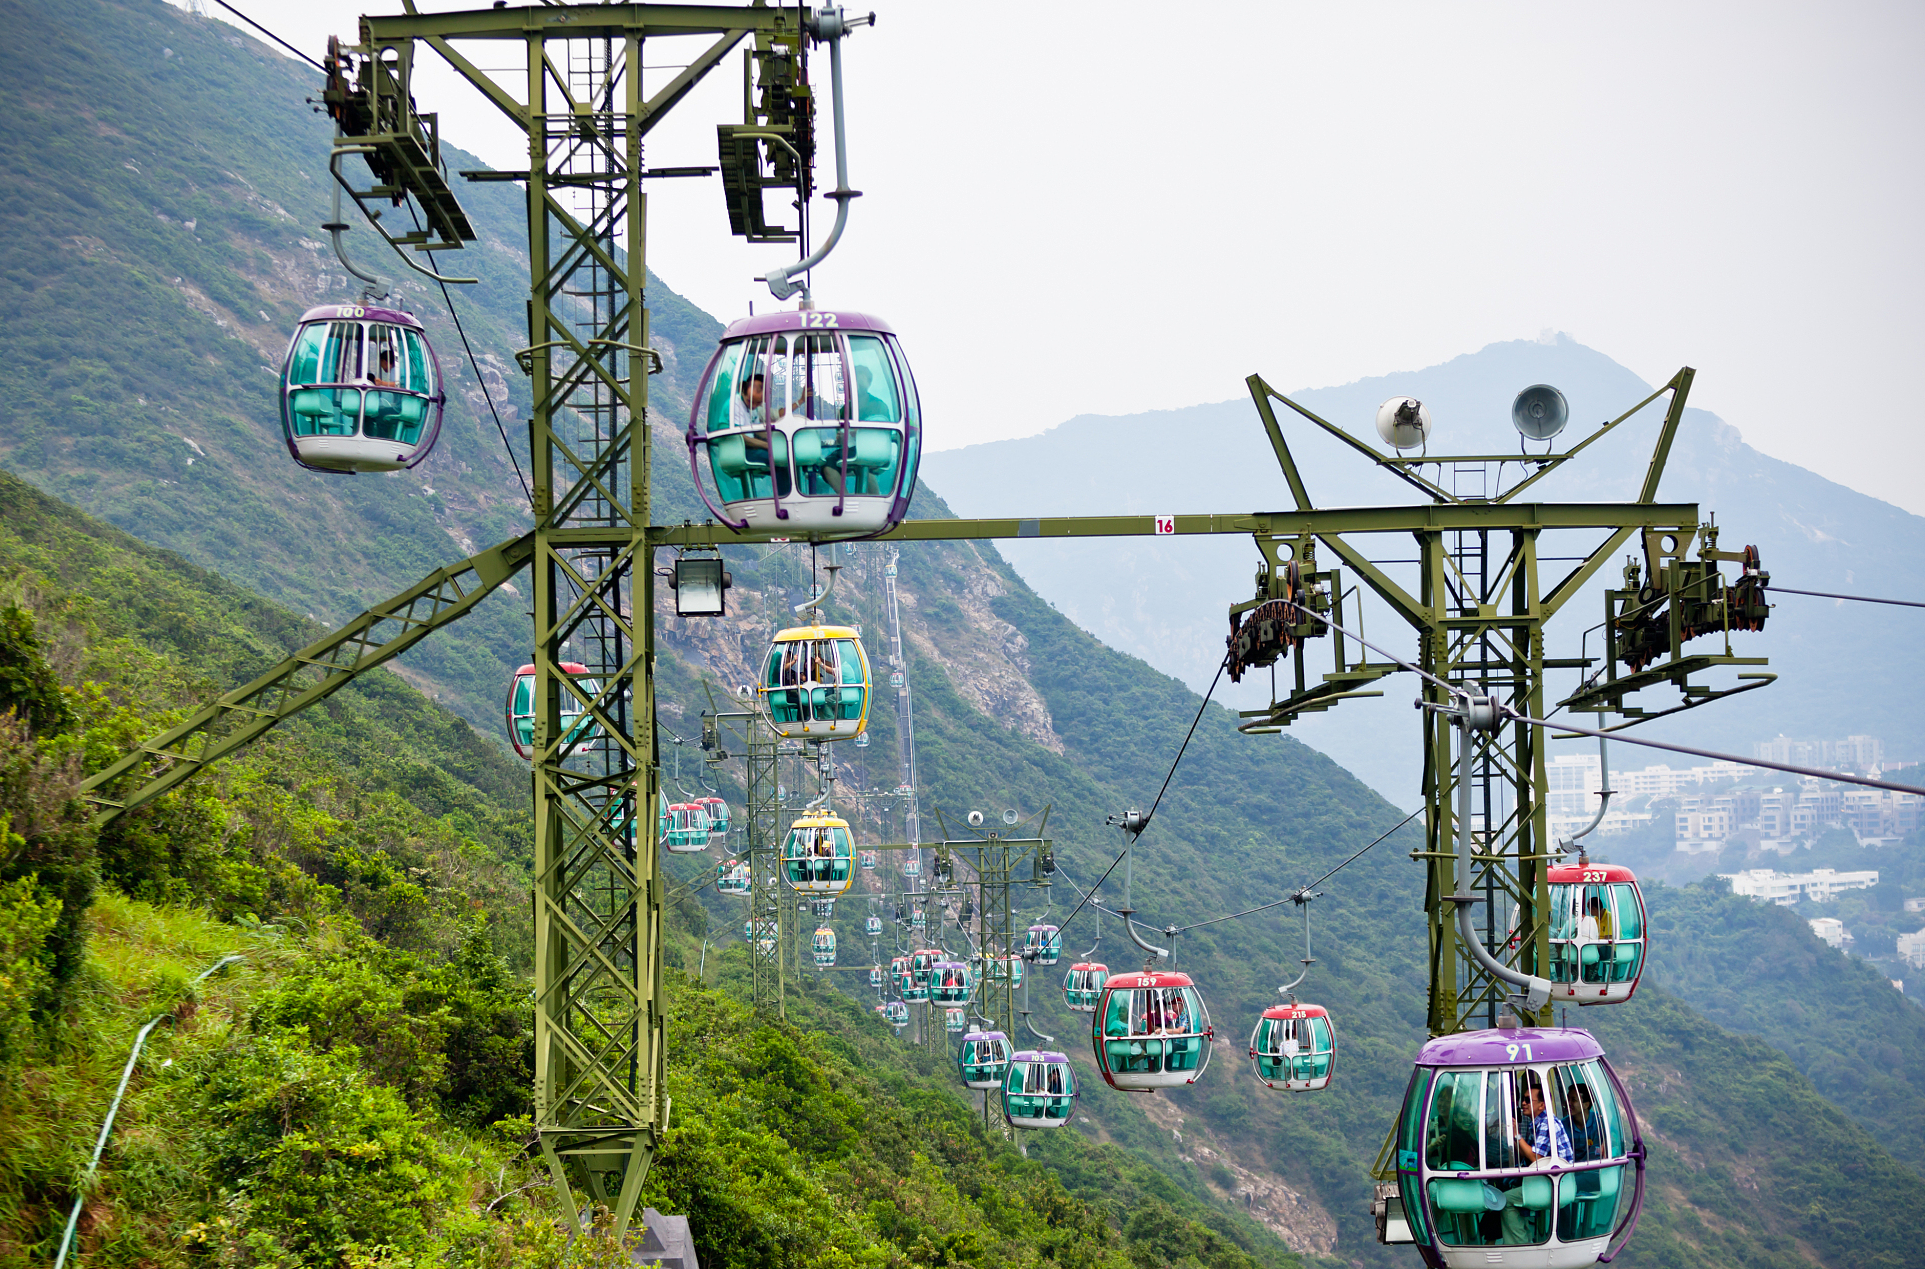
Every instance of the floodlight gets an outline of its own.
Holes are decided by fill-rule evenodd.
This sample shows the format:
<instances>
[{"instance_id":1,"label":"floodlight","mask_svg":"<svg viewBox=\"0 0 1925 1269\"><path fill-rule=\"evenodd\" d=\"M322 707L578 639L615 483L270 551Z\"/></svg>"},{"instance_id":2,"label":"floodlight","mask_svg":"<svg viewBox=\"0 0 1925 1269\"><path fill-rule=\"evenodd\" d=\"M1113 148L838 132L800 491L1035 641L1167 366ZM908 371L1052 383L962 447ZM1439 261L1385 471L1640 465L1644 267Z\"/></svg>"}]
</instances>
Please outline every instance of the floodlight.
<instances>
[{"instance_id":1,"label":"floodlight","mask_svg":"<svg viewBox=\"0 0 1925 1269\"><path fill-rule=\"evenodd\" d=\"M1518 394L1513 404L1512 417L1513 425L1522 436L1531 440L1548 441L1560 433L1569 421L1569 406L1560 390L1548 384L1538 384L1526 388Z\"/></svg>"},{"instance_id":2,"label":"floodlight","mask_svg":"<svg viewBox=\"0 0 1925 1269\"><path fill-rule=\"evenodd\" d=\"M684 555L676 560L670 583L676 594L676 615L681 616L721 616L726 614L725 593L732 583L732 577L725 569L721 555Z\"/></svg>"}]
</instances>

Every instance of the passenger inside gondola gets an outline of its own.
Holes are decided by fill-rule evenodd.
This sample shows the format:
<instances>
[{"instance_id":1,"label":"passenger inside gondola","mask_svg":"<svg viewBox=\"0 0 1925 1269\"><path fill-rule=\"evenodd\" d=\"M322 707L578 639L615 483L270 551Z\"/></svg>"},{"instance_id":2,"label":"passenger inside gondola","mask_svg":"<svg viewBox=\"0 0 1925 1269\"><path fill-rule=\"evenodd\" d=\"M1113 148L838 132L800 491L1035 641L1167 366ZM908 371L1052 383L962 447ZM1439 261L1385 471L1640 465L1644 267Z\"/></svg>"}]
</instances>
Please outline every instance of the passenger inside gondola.
<instances>
[{"instance_id":1,"label":"passenger inside gondola","mask_svg":"<svg viewBox=\"0 0 1925 1269\"><path fill-rule=\"evenodd\" d=\"M1276 1018L1266 1017L1260 1025L1255 1050L1258 1075L1267 1080L1315 1080L1329 1076L1334 1050L1329 1020L1324 1017Z\"/></svg>"},{"instance_id":2,"label":"passenger inside gondola","mask_svg":"<svg viewBox=\"0 0 1925 1269\"><path fill-rule=\"evenodd\" d=\"M768 702L772 720L777 723L856 721L862 717L864 671L853 639L783 640L772 648L768 670Z\"/></svg>"},{"instance_id":3,"label":"passenger inside gondola","mask_svg":"<svg viewBox=\"0 0 1925 1269\"><path fill-rule=\"evenodd\" d=\"M1552 938L1556 943L1553 981L1592 984L1630 984L1638 977L1642 950L1637 901L1630 885L1622 883L1571 886L1569 908L1554 914Z\"/></svg>"},{"instance_id":4,"label":"passenger inside gondola","mask_svg":"<svg viewBox=\"0 0 1925 1269\"><path fill-rule=\"evenodd\" d=\"M1186 999L1190 989L1179 987L1153 987L1112 991L1104 1031L1111 1073L1147 1073L1195 1070L1200 1062L1203 1046Z\"/></svg>"},{"instance_id":5,"label":"passenger inside gondola","mask_svg":"<svg viewBox=\"0 0 1925 1269\"><path fill-rule=\"evenodd\" d=\"M1557 1239L1566 1242L1603 1237L1613 1229L1622 1186L1624 1166L1586 1167L1624 1156L1627 1146L1615 1096L1596 1062L1555 1065L1542 1074L1534 1069L1441 1072L1433 1092L1426 1136L1426 1162L1429 1172L1516 1172L1511 1176L1449 1178L1433 1176L1428 1185L1442 1241L1456 1246L1533 1245L1547 1241L1555 1215Z\"/></svg>"}]
</instances>

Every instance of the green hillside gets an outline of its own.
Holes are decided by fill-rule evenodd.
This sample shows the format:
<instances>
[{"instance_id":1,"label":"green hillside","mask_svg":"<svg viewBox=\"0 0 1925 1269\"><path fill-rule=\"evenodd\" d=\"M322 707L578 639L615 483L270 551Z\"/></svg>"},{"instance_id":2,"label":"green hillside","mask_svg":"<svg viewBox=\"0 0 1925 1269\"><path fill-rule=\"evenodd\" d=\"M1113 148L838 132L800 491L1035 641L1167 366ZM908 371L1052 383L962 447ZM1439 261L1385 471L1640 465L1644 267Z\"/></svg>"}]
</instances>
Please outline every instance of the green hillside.
<instances>
[{"instance_id":1,"label":"green hillside","mask_svg":"<svg viewBox=\"0 0 1925 1269\"><path fill-rule=\"evenodd\" d=\"M1894 991L1886 975L1864 961L1828 947L1812 934L1807 919L1840 905L1780 907L1730 895L1723 883L1714 880L1681 889L1659 887L1650 896L1654 954L1650 973L1718 1026L1754 1035L1781 1050L1821 1093L1873 1135L1887 1151L1916 1171L1925 1171L1925 1044L1925 1012ZM1870 863L1891 874L1895 855L1908 856L1919 849L1913 845L1901 851L1881 851ZM1902 893L1895 877L1887 893L1853 897L1856 902L1878 902Z\"/></svg>"},{"instance_id":2,"label":"green hillside","mask_svg":"<svg viewBox=\"0 0 1925 1269\"><path fill-rule=\"evenodd\" d=\"M522 343L519 193L487 184L462 192L484 236L468 263L489 281L457 298L487 384L477 383L433 294L411 290L458 389L441 449L419 473L342 479L299 471L281 451L269 377L295 315L346 286L311 227L324 217L323 123L304 108L308 72L246 39L153 0L0 1L14 38L0 48L0 287L15 356L1 370L0 463L134 536L108 529L10 479L0 484L0 601L33 616L3 622L34 733L6 732L19 849L0 895L14 1072L0 1106L0 1266L43 1262L135 1028L161 1008L177 1019L142 1070L86 1230L92 1264L558 1264L547 1192L526 1183L527 777L500 748L497 701L528 636L518 593L504 592L403 659L94 842L64 796L80 773L434 566L526 526L525 505L484 396L528 404L507 352ZM674 981L675 1126L649 1201L690 1215L709 1267L1014 1262L1239 1268L1322 1258L1373 1266L1410 1262L1370 1241L1367 1178L1423 1031L1421 881L1413 826L1331 878L1316 909L1316 970L1305 991L1337 1013L1340 1080L1316 1097L1263 1091L1242 1069L1239 1042L1298 958L1298 928L1276 913L1182 933L1176 959L1203 984L1223 1044L1197 1087L1150 1098L1109 1094L1088 1068L1078 1023L1041 980L1038 1022L1085 1065L1079 1123L1020 1152L978 1127L949 1072L904 1049L852 998L806 984L783 1028L744 1013L737 910L711 895L675 906L670 960L713 981ZM1879 1046L1913 1042L1863 1017L1836 1079L1825 1047L1853 996L1810 999L1811 1040L1772 1035L1778 1005L1716 928L1760 917L1658 904L1692 954L1658 964L1685 1004L1656 991L1595 1021L1658 1134L1650 1206L1625 1264L1783 1265L1904 1263L1925 1201L1916 1165L1921 1084ZM906 546L900 567L925 807L1052 809L1061 917L1122 845L1103 817L1152 800L1199 702L1182 684L1104 646L1035 596L987 544ZM1212 707L1135 856L1135 903L1149 923L1187 925L1280 897L1398 822L1397 811L1293 737L1244 738ZM808 548L736 549L729 622L662 622L661 692L666 732L692 737L706 682L725 688L808 584ZM672 354L655 388L670 419L719 326L653 282L654 341ZM894 718L878 718L855 781L893 786ZM664 461L655 473L663 519L693 512L685 467ZM846 619L877 623L876 592L854 583L835 605ZM187 977L231 949L249 958L190 995ZM1810 951L1784 930L1782 996ZM1119 967L1134 957L1109 921L1098 954ZM1065 940L1078 953L1097 937L1084 915ZM860 902L834 918L852 947ZM948 513L924 490L916 514Z\"/></svg>"},{"instance_id":3,"label":"green hillside","mask_svg":"<svg viewBox=\"0 0 1925 1269\"><path fill-rule=\"evenodd\" d=\"M1421 870L1404 855L1421 840L1412 825L1327 882L1316 912L1316 969L1303 994L1336 1011L1343 1077L1322 1095L1288 1095L1263 1090L1246 1073L1237 1047L1278 983L1294 972L1300 929L1274 915L1197 930L1178 939L1178 963L1202 982L1223 1044L1211 1072L1196 1086L1168 1097L1192 1141L1202 1127L1230 1165L1275 1176L1329 1214L1338 1232L1336 1254L1367 1263L1400 1263L1405 1255L1376 1247L1368 1230L1366 1168L1381 1145L1423 1029ZM901 584L924 598L916 610L931 621L956 622L938 596L982 591L985 572L1006 588L991 606L1025 637L1032 680L1048 705L1065 750L1060 756L1005 728L985 725L941 666L914 655L919 764L936 803L953 808L1053 805L1052 834L1069 876L1086 885L1105 869L1121 844L1102 816L1150 802L1197 708L1197 698L1178 682L1105 648L1033 596L987 547L919 545L903 548ZM1715 1106L1725 1158L1805 1159L1804 1141L1847 1141L1880 1181L1870 1187L1820 1169L1800 1176L1855 1233L1827 1240L1796 1224L1812 1200L1793 1187L1745 1193L1748 1202L1774 1210L1766 1229L1798 1242L1705 1238L1703 1231L1730 1222L1700 1172L1718 1157L1668 1146L1653 1166L1674 1176L1654 1187L1627 1264L1846 1264L1903 1253L1907 1220L1886 1215L1885 1202L1902 1193L1901 1213L1925 1199L1916 1174L1893 1163L1884 1127L1847 1121L1778 1053L1716 1027L1655 990L1628 1009L1588 1009L1583 1022L1622 1050L1633 1095L1659 1126ZM1241 737L1228 710L1209 708L1137 858L1135 897L1147 923L1182 925L1267 902L1316 877L1402 817L1330 762L1289 738ZM1102 1092L1083 1104L1102 1128L1139 1147L1197 1193L1232 1199L1248 1178L1212 1178L1209 1163L1139 1117L1142 1100ZM1733 1082L1730 1062L1695 1060L1660 1065L1658 1054L1730 1052L1771 1078ZM1889 1106L1908 1117L1919 1103L1916 1086L1888 1072ZM1038 1023L1084 1049L1076 1021L1057 1002ZM1134 960L1111 924L1100 953L1114 967ZM1065 939L1079 954L1089 938L1086 915ZM1816 1002L1813 1017L1841 1017ZM890 720L877 725L886 752ZM1782 1080L1784 1097L1762 1094Z\"/></svg>"},{"instance_id":4,"label":"green hillside","mask_svg":"<svg viewBox=\"0 0 1925 1269\"><path fill-rule=\"evenodd\" d=\"M530 1073L524 775L465 725L387 673L375 674L97 840L71 797L72 782L221 681L246 677L311 633L304 621L0 475L0 821L11 823L0 903L0 1266L45 1264L136 1029L158 1014L172 1018L139 1066L81 1228L83 1265L587 1265L593 1246L562 1252L551 1199L525 1151ZM650 1200L696 1217L710 1266L981 1263L1289 1269L1298 1262L1280 1245L1172 1185L1118 1146L1072 1148L1077 1192L981 1126L947 1079L844 998L818 992L795 1003L815 1032L759 1024L739 1000L739 964L718 991L671 972L676 1115ZM671 962L697 964L698 911L672 934ZM234 954L243 958L198 988L190 977Z\"/></svg>"},{"instance_id":5,"label":"green hillside","mask_svg":"<svg viewBox=\"0 0 1925 1269\"><path fill-rule=\"evenodd\" d=\"M46 490L287 607L332 626L442 565L528 528L527 501L439 291L419 278L399 281L395 295L427 323L452 390L441 444L418 470L386 476L333 477L300 469L284 453L273 378L295 320L310 305L358 296L316 226L329 218L328 121L305 103L320 88L315 72L221 25L155 0L83 0L68 4L3 0L0 18L12 36L0 49L0 306L15 353L0 368L0 464ZM517 187L479 182L460 190L481 235L461 264L482 283L454 289L460 317L525 471L527 388L510 355L524 341L525 215ZM403 657L404 671L492 735L504 679L525 658L526 610L506 591L487 600L464 624ZM651 279L652 336L668 365L651 384L665 417L679 417L720 326ZM359 262L389 276L402 271L358 231ZM665 511L692 513L679 491L667 490ZM451 169L486 166L456 150Z\"/></svg>"}]
</instances>

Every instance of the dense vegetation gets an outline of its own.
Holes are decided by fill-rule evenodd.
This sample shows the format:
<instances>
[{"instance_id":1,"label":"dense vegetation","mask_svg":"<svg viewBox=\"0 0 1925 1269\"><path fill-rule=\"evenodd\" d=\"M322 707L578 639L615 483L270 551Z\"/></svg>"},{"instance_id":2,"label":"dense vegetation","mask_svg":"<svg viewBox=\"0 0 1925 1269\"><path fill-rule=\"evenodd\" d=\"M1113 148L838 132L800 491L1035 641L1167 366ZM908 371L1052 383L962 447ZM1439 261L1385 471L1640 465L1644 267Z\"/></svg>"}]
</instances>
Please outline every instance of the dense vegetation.
<instances>
[{"instance_id":1,"label":"dense vegetation","mask_svg":"<svg viewBox=\"0 0 1925 1269\"><path fill-rule=\"evenodd\" d=\"M1925 1105L1917 1091L1925 1085L1925 1012L1905 1000L1875 966L1824 945L1812 935L1806 920L1832 904L1780 907L1733 896L1716 880L1684 888L1657 887L1649 896L1654 947L1651 975L1680 995L1709 1020L1731 1030L1755 1035L1782 1051L1825 1097L1858 1121L1892 1156L1925 1173ZM1853 898L1855 904L1887 904L1895 910L1899 883L1882 881L1879 889ZM1886 868L1900 851L1878 851L1875 863Z\"/></svg>"},{"instance_id":2,"label":"dense vegetation","mask_svg":"<svg viewBox=\"0 0 1925 1269\"><path fill-rule=\"evenodd\" d=\"M530 1071L523 820L510 811L522 780L495 750L390 675L374 675L211 774L95 837L71 785L221 678L244 677L308 632L305 624L190 565L95 523L0 474L0 688L8 870L0 887L0 1029L9 1041L0 1103L0 1264L39 1264L56 1235L133 1031L157 1014L173 1020L139 1068L82 1230L87 1263L384 1264L562 1262L550 1199L525 1153ZM795 1005L823 1034L756 1021L737 997L739 971L718 991L673 973L675 1126L650 1188L653 1202L690 1213L711 1266L999 1263L1285 1269L1295 1260L1111 1145L1073 1147L1078 1194L981 1125L926 1056L919 1061L845 998L818 990ZM234 952L244 959L197 988L190 976ZM698 948L680 931L670 958L692 965Z\"/></svg>"},{"instance_id":3,"label":"dense vegetation","mask_svg":"<svg viewBox=\"0 0 1925 1269\"><path fill-rule=\"evenodd\" d=\"M0 455L31 479L198 566L87 521L10 479L1 484L0 681L17 714L0 741L6 870L0 873L0 1014L8 1020L0 1105L0 1263L44 1263L135 1029L162 1010L172 1019L139 1069L85 1225L89 1263L552 1263L561 1258L544 1187L527 1187L526 781L493 737L501 682L527 636L520 603L506 593L410 656L406 669L456 711L440 710L392 674L375 674L241 756L96 838L70 797L75 780L208 695L246 679L372 597L526 524L513 473L434 296L414 292L460 394L441 453L411 478L337 480L294 470L279 453L267 372L296 313L344 284L302 229L323 217L306 74L236 35L152 0L10 1L0 148L0 287L18 355L6 364ZM1086 1097L1076 1127L1017 1152L969 1114L947 1071L900 1046L848 1000L811 985L779 1026L743 1011L737 945L725 948L713 986L672 976L675 1122L649 1201L690 1214L709 1266L985 1263L1288 1266L1291 1253L1238 1193L1253 1177L1285 1185L1301 1231L1328 1224L1336 1256L1371 1265L1406 1261L1369 1241L1365 1182L1421 1031L1420 876L1407 829L1331 880L1317 909L1315 993L1339 1011L1343 1077L1318 1098L1263 1093L1238 1068L1236 1044L1297 953L1298 929L1275 916L1182 934L1177 957L1204 982L1224 1045L1204 1082L1167 1098ZM1792 1053L1831 1098L1876 1097L1871 1134L1840 1117L1769 1047L1716 1029L1656 991L1625 1016L1596 1019L1664 1140L1643 1234L1622 1263L1876 1263L1908 1248L1900 1217L1925 1205L1917 1176L1891 1166L1880 1142L1915 1163L1919 1075L1881 1052L1916 1042L1849 1009L1850 990L1806 995L1809 1045L1772 1033L1797 976L1813 945L1735 908L1657 908L1704 957L1659 965L1685 1000ZM909 649L927 807L1053 809L1060 915L1116 855L1104 815L1150 802L1199 703L1182 685L1104 647L1033 595L986 545L906 548L901 579L933 647L1005 627L1062 745L1059 753L987 718L923 644ZM1212 707L1137 854L1135 899L1149 920L1181 924L1279 897L1397 822L1393 809L1292 737L1249 740ZM462 314L499 398L527 402L502 353L520 343L516 196L487 184L463 192L485 236ZM650 309L671 367L655 384L671 412L717 327L656 283ZM741 603L775 616L807 586L806 548L732 551ZM683 903L670 963L699 968L711 926L728 946L739 911ZM691 720L709 666L668 640L661 688ZM694 513L684 468L658 465L659 520ZM1787 981L1735 963L1762 928ZM887 786L894 720L879 715L869 763ZM1038 1017L1082 1061L1073 1018L1047 1003ZM874 594L849 591L843 615L875 623ZM236 950L248 958L193 989L191 976ZM1101 954L1130 963L1113 927ZM925 490L919 514L947 514Z\"/></svg>"}]
</instances>

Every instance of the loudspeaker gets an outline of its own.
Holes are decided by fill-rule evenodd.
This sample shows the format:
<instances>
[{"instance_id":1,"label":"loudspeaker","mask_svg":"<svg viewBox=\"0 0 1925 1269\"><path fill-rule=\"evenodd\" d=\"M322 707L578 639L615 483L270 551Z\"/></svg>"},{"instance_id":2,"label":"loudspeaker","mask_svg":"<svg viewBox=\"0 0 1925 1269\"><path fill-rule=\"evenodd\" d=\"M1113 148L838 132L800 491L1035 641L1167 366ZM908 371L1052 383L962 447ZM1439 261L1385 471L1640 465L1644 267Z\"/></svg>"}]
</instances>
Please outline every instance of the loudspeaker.
<instances>
[{"instance_id":1,"label":"loudspeaker","mask_svg":"<svg viewBox=\"0 0 1925 1269\"><path fill-rule=\"evenodd\" d=\"M1428 411L1421 402L1409 397L1394 397L1384 402L1377 411L1375 423L1378 434L1385 443L1399 450L1420 447L1426 443L1431 427L1431 419Z\"/></svg>"}]
</instances>

